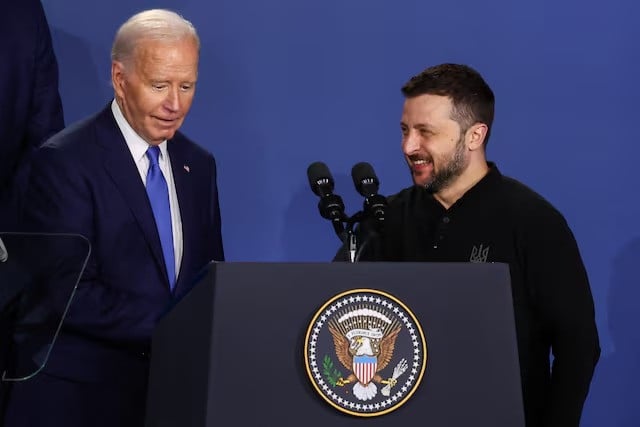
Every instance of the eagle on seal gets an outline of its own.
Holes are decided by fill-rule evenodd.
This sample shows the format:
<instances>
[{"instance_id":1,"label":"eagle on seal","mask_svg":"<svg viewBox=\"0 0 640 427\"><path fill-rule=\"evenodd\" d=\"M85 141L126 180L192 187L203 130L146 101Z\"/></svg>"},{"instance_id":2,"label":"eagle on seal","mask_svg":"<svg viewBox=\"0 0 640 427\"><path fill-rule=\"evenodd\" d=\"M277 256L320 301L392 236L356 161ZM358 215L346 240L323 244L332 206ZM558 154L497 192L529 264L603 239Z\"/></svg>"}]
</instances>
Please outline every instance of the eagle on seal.
<instances>
[{"instance_id":1,"label":"eagle on seal","mask_svg":"<svg viewBox=\"0 0 640 427\"><path fill-rule=\"evenodd\" d=\"M353 393L359 399L365 401L373 399L377 394L378 390L376 384L385 384L389 387L393 387L398 382L394 377L383 379L379 372L385 369L393 357L396 339L402 328L395 323L384 331L380 327L356 328L347 331L336 321L328 323L328 328L333 338L336 356L343 366L352 373L346 378L339 378L336 385L341 387L354 382Z\"/></svg>"}]
</instances>

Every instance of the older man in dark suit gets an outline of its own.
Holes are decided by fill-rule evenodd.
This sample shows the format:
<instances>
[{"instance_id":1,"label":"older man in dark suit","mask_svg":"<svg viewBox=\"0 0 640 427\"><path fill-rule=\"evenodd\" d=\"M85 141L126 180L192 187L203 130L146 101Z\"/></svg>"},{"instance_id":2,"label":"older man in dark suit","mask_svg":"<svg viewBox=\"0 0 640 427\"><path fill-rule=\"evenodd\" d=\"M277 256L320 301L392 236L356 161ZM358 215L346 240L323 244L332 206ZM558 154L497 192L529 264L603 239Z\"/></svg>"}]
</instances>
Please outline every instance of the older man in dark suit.
<instances>
[{"instance_id":1,"label":"older man in dark suit","mask_svg":"<svg viewBox=\"0 0 640 427\"><path fill-rule=\"evenodd\" d=\"M104 110L56 135L35 154L25 211L25 227L32 231L78 233L87 237L92 244L92 253L77 290L64 327L44 370L31 380L14 386L10 396L6 420L7 426L142 426L144 421L150 337L159 317L178 299L188 291L197 272L210 261L224 259L214 157L178 131L192 103L198 74L199 40L193 25L177 14L164 10L150 10L134 15L118 29L112 51L112 81L116 97ZM55 295L55 287L49 286L45 291ZM17 361L26 356L18 351Z\"/></svg>"}]
</instances>

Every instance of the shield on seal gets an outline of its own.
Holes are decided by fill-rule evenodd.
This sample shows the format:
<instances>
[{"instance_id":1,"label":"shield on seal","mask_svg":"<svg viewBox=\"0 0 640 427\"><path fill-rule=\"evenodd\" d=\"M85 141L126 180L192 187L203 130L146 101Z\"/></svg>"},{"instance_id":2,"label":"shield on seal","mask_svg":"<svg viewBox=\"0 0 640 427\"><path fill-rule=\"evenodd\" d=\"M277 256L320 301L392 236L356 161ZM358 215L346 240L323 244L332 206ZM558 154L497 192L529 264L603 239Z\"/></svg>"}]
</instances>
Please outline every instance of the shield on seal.
<instances>
[{"instance_id":1,"label":"shield on seal","mask_svg":"<svg viewBox=\"0 0 640 427\"><path fill-rule=\"evenodd\" d=\"M366 385L370 382L377 371L377 357L373 356L355 356L353 359L353 371L355 375L358 379L361 384Z\"/></svg>"}]
</instances>

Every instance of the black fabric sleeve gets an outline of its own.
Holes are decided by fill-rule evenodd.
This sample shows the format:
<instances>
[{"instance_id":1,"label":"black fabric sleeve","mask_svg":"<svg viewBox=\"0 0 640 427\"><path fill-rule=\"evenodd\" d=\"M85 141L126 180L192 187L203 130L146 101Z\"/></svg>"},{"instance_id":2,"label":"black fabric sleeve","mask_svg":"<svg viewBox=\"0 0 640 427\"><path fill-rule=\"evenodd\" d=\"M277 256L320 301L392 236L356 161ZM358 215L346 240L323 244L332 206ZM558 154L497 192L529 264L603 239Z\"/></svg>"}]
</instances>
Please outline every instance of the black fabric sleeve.
<instances>
[{"instance_id":1,"label":"black fabric sleeve","mask_svg":"<svg viewBox=\"0 0 640 427\"><path fill-rule=\"evenodd\" d=\"M551 378L551 392L545 412L545 426L561 427L578 427L583 406L600 352L598 335L595 322L594 305L587 274L574 236L562 215L551 207L547 209L540 209L530 218L535 218L535 224L529 224L525 249L526 274L527 286L534 291L535 306L552 349L553 358Z\"/></svg>"}]
</instances>

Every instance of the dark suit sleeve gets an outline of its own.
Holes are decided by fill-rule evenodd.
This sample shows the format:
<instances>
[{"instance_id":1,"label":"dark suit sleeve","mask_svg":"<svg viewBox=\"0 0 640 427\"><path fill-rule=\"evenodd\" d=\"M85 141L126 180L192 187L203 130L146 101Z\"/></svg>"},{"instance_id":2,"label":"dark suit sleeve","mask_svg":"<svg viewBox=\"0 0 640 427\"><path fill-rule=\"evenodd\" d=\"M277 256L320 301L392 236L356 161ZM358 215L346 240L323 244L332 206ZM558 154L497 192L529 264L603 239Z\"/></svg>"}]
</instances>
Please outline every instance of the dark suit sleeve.
<instances>
[{"instance_id":1,"label":"dark suit sleeve","mask_svg":"<svg viewBox=\"0 0 640 427\"><path fill-rule=\"evenodd\" d=\"M596 327L593 301L587 274L574 237L562 215L555 210L535 215L539 220L543 218L543 226L531 227L525 256L527 267L527 278L530 287L534 292L537 310L542 317L544 327L551 344L553 357L550 404L547 408L545 427L578 427L583 406L600 352L598 336Z\"/></svg>"},{"instance_id":2,"label":"dark suit sleeve","mask_svg":"<svg viewBox=\"0 0 640 427\"><path fill-rule=\"evenodd\" d=\"M219 202L217 183L217 169L215 160L212 155L211 160L211 188L210 195L211 193L210 215L212 227L212 241L211 243L213 247L213 260L218 261L225 261L222 237L221 220L221 216Z\"/></svg>"}]
</instances>

